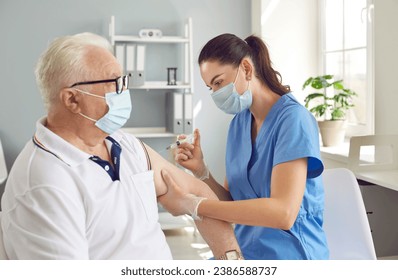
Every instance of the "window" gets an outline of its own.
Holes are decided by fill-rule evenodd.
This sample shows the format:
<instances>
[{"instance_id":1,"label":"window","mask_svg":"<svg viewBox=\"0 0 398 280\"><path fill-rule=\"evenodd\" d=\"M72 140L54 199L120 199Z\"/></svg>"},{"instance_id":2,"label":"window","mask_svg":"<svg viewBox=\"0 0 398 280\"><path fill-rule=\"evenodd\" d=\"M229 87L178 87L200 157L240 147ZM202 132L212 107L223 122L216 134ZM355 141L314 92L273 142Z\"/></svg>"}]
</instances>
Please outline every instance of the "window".
<instances>
[{"instance_id":1,"label":"window","mask_svg":"<svg viewBox=\"0 0 398 280\"><path fill-rule=\"evenodd\" d=\"M372 134L374 119L373 98L374 94L373 85L372 44L372 23L371 19L373 4L373 0L321 0L320 10L321 28L321 68L324 74L334 74L336 79L343 79L346 87L355 91L358 95L354 100L355 105L347 114L347 119L349 123L348 136L362 134Z\"/></svg>"}]
</instances>

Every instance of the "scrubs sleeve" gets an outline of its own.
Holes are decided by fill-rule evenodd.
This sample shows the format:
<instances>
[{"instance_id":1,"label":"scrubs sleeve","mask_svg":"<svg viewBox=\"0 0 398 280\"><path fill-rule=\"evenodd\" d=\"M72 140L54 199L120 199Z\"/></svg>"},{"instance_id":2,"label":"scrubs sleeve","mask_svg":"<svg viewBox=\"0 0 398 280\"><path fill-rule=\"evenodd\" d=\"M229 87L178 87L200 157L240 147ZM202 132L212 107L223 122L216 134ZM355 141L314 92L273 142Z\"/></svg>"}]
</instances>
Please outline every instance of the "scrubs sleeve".
<instances>
[{"instance_id":1,"label":"scrubs sleeve","mask_svg":"<svg viewBox=\"0 0 398 280\"><path fill-rule=\"evenodd\" d=\"M295 160L301 158L307 158L308 160L307 178L314 178L319 176L323 171L324 167L320 155L320 150L318 128L315 118L303 106L296 104L298 105L292 106L281 115L279 119L279 127L275 141L274 158L273 166L285 162Z\"/></svg>"}]
</instances>

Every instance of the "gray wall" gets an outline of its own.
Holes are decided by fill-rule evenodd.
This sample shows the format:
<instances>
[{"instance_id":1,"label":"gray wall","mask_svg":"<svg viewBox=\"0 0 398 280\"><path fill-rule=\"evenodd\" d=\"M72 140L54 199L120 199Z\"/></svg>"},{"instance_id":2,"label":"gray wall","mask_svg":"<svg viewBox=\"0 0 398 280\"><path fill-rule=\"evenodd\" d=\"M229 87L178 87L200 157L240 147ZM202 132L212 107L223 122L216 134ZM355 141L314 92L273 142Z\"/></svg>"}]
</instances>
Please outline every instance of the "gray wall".
<instances>
[{"instance_id":1,"label":"gray wall","mask_svg":"<svg viewBox=\"0 0 398 280\"><path fill-rule=\"evenodd\" d=\"M26 142L30 140L35 130L35 121L46 114L35 81L33 69L39 56L54 37L88 31L108 37L108 24L111 14L116 16L116 33L136 35L140 28L161 28L164 35L172 35L181 31L181 27L187 17L193 17L193 39L195 60L203 45L211 38L221 33L230 32L242 37L250 35L250 0L243 0L144 0L98 0L39 0L33 1L11 0L0 0L0 34L2 39L0 45L0 79L1 83L0 120L0 137L2 141L8 169L10 169L15 159ZM194 125L202 130L202 145L209 165L218 180L223 180L225 169L224 165L226 132L230 118L218 110L212 102L207 89L201 80L198 68L195 61L194 76L194 104L202 108L196 117ZM0 188L0 195L3 191L4 184Z\"/></svg>"},{"instance_id":2,"label":"gray wall","mask_svg":"<svg viewBox=\"0 0 398 280\"><path fill-rule=\"evenodd\" d=\"M398 112L397 108L398 100L398 91L396 84L398 69L398 32L395 30L398 25L398 18L396 14L398 10L398 0L374 0L374 68L375 108L375 134L398 134Z\"/></svg>"},{"instance_id":3,"label":"gray wall","mask_svg":"<svg viewBox=\"0 0 398 280\"><path fill-rule=\"evenodd\" d=\"M261 35L269 47L270 54L274 67L282 76L282 82L290 87L298 101L304 103L305 94L302 90L302 84L308 77L316 75L319 71L318 54L318 0L281 0L276 2L272 0L255 0L261 3L260 11L263 16L261 19Z\"/></svg>"}]
</instances>

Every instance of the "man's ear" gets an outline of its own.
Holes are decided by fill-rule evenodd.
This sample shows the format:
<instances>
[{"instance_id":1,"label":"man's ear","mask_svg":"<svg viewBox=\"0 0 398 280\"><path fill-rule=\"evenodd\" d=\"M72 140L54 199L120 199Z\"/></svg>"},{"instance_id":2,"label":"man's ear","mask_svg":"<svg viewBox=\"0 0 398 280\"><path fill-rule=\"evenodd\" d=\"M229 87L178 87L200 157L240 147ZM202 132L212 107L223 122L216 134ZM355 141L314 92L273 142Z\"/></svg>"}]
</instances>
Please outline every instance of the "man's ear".
<instances>
[{"instance_id":1,"label":"man's ear","mask_svg":"<svg viewBox=\"0 0 398 280\"><path fill-rule=\"evenodd\" d=\"M60 102L70 111L74 113L79 113L80 111L80 107L81 95L77 91L70 88L65 88L60 91Z\"/></svg>"},{"instance_id":2,"label":"man's ear","mask_svg":"<svg viewBox=\"0 0 398 280\"><path fill-rule=\"evenodd\" d=\"M246 80L250 81L252 79L253 71L253 66L252 62L248 58L244 58L242 61L242 65L245 73L245 76Z\"/></svg>"}]
</instances>

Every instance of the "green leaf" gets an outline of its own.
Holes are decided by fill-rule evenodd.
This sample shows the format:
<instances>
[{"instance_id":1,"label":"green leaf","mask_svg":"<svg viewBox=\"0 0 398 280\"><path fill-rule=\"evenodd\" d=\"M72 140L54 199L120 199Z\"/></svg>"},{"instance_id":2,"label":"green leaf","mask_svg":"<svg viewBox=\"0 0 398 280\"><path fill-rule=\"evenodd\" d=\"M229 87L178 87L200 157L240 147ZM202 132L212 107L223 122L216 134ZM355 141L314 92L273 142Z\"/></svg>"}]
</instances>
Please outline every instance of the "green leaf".
<instances>
[{"instance_id":1,"label":"green leaf","mask_svg":"<svg viewBox=\"0 0 398 280\"><path fill-rule=\"evenodd\" d=\"M320 117L324 115L326 111L327 107L327 104L319 104L321 105L317 105L317 106L310 109L310 112L314 113L316 117Z\"/></svg>"},{"instance_id":2,"label":"green leaf","mask_svg":"<svg viewBox=\"0 0 398 280\"><path fill-rule=\"evenodd\" d=\"M348 95L353 96L357 96L356 92L353 91L349 89L344 89L342 90L348 94Z\"/></svg>"},{"instance_id":3,"label":"green leaf","mask_svg":"<svg viewBox=\"0 0 398 280\"><path fill-rule=\"evenodd\" d=\"M326 75L322 76L324 79L328 80L333 79L334 75Z\"/></svg>"},{"instance_id":4,"label":"green leaf","mask_svg":"<svg viewBox=\"0 0 398 280\"><path fill-rule=\"evenodd\" d=\"M344 111L338 108L337 108L333 110L331 114L332 120L344 119L345 115Z\"/></svg>"},{"instance_id":5,"label":"green leaf","mask_svg":"<svg viewBox=\"0 0 398 280\"><path fill-rule=\"evenodd\" d=\"M316 89L321 89L323 88L323 84L321 80L319 79L313 79L311 83L311 86Z\"/></svg>"},{"instance_id":6,"label":"green leaf","mask_svg":"<svg viewBox=\"0 0 398 280\"><path fill-rule=\"evenodd\" d=\"M344 86L342 84L342 80L338 81L337 81L333 83L333 85L334 89L341 90L345 89L344 88Z\"/></svg>"},{"instance_id":7,"label":"green leaf","mask_svg":"<svg viewBox=\"0 0 398 280\"><path fill-rule=\"evenodd\" d=\"M314 93L307 95L308 96L304 99L307 100L312 100L316 98L322 97L323 99L324 95L321 93Z\"/></svg>"},{"instance_id":8,"label":"green leaf","mask_svg":"<svg viewBox=\"0 0 398 280\"><path fill-rule=\"evenodd\" d=\"M311 82L313 79L312 77L311 77L307 79L303 85L302 89L304 90Z\"/></svg>"}]
</instances>

